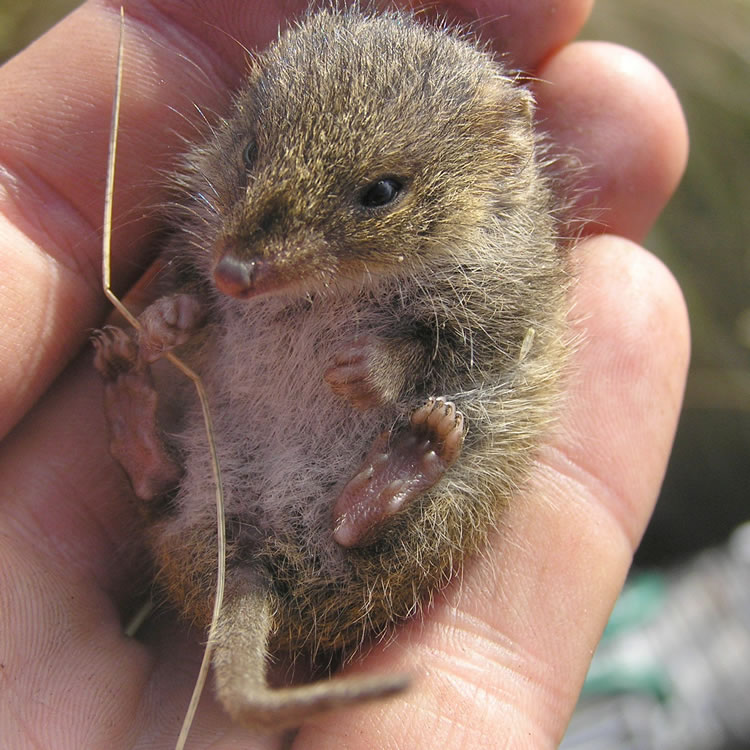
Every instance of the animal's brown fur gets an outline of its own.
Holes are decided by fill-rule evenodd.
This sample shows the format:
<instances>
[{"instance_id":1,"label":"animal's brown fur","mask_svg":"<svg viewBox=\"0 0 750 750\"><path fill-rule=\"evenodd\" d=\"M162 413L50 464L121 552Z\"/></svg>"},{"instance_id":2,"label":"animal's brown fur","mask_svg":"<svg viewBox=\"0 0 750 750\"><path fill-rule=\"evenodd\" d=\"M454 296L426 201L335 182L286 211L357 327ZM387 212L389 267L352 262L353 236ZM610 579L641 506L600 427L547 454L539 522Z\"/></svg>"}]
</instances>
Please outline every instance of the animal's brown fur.
<instances>
[{"instance_id":1,"label":"animal's brown fur","mask_svg":"<svg viewBox=\"0 0 750 750\"><path fill-rule=\"evenodd\" d=\"M553 415L567 351L564 322L569 281L565 247L558 241L554 199L542 166L546 156L532 125L533 100L489 54L449 30L424 27L406 14L330 10L312 14L258 58L230 116L184 158L167 257L178 288L203 300L209 316L200 343L186 353L210 392L227 498L229 612L248 612L261 593L269 619L268 650L297 654L348 653L411 614L478 548L528 473L537 446ZM438 483L377 530L372 544L346 549L334 541L330 509L382 430L407 431L409 415L431 396L449 397L463 414L467 430L461 456ZM215 564L215 530L206 444L197 412L189 406L184 428L175 439L186 470L175 499L153 528L154 549L169 596L189 617L207 626ZM323 377L341 347L365 335L376 353L367 360L366 404L335 393ZM385 176L396 176L405 189L391 208L366 210L358 202L365 186ZM226 621L218 645L219 681L242 660L235 621ZM261 269L248 300L222 295L213 279L233 290L235 267ZM267 715L231 709L246 722L266 724ZM215 270L226 255L233 259L227 272ZM288 710L269 714L288 722ZM249 586L246 609L240 592Z\"/></svg>"}]
</instances>

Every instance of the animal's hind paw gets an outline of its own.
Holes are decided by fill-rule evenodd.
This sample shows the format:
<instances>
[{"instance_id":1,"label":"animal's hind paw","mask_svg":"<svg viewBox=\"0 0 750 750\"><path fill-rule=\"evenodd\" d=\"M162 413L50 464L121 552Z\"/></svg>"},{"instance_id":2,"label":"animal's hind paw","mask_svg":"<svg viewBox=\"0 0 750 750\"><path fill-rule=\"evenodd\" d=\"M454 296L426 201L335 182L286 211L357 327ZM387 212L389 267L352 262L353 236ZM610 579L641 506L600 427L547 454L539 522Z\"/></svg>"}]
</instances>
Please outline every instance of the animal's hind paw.
<instances>
[{"instance_id":1,"label":"animal's hind paw","mask_svg":"<svg viewBox=\"0 0 750 750\"><path fill-rule=\"evenodd\" d=\"M389 432L382 433L371 448L360 470L341 492L334 506L334 539L344 547L364 546L375 541L380 528L393 516L438 482L460 454L464 438L464 417L450 401L440 398L431 398L411 414L409 429L392 439Z\"/></svg>"},{"instance_id":2,"label":"animal's hind paw","mask_svg":"<svg viewBox=\"0 0 750 750\"><path fill-rule=\"evenodd\" d=\"M177 485L183 470L174 460L165 444L157 419L158 397L152 378L150 367L144 358L134 333L112 326L94 332L92 340L95 349L94 364L104 379L104 406L110 441L110 452L127 473L136 495L143 500L150 500L163 495Z\"/></svg>"}]
</instances>

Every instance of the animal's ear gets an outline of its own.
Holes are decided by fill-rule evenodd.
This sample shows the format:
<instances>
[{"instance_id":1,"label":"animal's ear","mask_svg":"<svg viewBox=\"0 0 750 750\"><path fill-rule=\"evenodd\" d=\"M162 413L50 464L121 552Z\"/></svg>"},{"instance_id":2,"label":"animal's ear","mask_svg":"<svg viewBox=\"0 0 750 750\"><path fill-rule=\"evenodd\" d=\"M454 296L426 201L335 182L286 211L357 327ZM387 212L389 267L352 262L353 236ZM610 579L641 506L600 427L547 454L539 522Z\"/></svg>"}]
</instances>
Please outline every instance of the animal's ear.
<instances>
[{"instance_id":1,"label":"animal's ear","mask_svg":"<svg viewBox=\"0 0 750 750\"><path fill-rule=\"evenodd\" d=\"M483 100L488 102L496 116L507 120L508 118L519 119L525 124L532 125L535 108L535 102L532 94L528 89L517 83L505 75L498 75L486 80L483 84L484 91L482 93Z\"/></svg>"},{"instance_id":2,"label":"animal's ear","mask_svg":"<svg viewBox=\"0 0 750 750\"><path fill-rule=\"evenodd\" d=\"M246 72L240 89L236 91L233 98L235 111L240 112L246 112L247 108L246 104L248 92L253 91L257 87L262 75L261 61L256 54L249 54L246 58ZM250 98L254 100L255 96Z\"/></svg>"},{"instance_id":3,"label":"animal's ear","mask_svg":"<svg viewBox=\"0 0 750 750\"><path fill-rule=\"evenodd\" d=\"M257 82L261 74L262 69L260 60L257 54L249 53L247 54L246 61L245 81L253 82Z\"/></svg>"},{"instance_id":4,"label":"animal's ear","mask_svg":"<svg viewBox=\"0 0 750 750\"><path fill-rule=\"evenodd\" d=\"M482 109L480 120L482 129L491 142L498 147L511 147L517 139L528 143L528 134L532 128L535 109L533 94L527 89L517 84L507 76L499 74L484 80L481 84L477 99Z\"/></svg>"},{"instance_id":5,"label":"animal's ear","mask_svg":"<svg viewBox=\"0 0 750 750\"><path fill-rule=\"evenodd\" d=\"M527 89L521 86L517 86L513 89L517 96L515 106L520 116L522 116L530 126L533 122L533 118L536 106L534 98L531 92Z\"/></svg>"}]
</instances>

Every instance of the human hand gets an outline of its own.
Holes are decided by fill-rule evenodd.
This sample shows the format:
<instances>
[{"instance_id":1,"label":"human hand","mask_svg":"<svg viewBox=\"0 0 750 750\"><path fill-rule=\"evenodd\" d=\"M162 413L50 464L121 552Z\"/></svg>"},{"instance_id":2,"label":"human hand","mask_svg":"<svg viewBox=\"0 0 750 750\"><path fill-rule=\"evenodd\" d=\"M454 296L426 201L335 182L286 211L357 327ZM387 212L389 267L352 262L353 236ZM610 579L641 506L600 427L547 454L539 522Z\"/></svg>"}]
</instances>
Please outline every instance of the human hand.
<instances>
[{"instance_id":1,"label":"human hand","mask_svg":"<svg viewBox=\"0 0 750 750\"><path fill-rule=\"evenodd\" d=\"M637 245L669 196L684 166L686 138L678 104L660 74L634 54L612 46L584 43L562 46L577 32L589 4L583 0L564 0L551 15L542 1L483 3L483 34L538 76L539 117L563 150L578 153L590 168L586 179L601 213L574 254L580 271L571 326L583 333L560 425L544 448L533 480L504 517L490 551L469 563L458 581L440 594L425 620L406 623L388 648L375 647L349 671L412 673L419 679L404 698L323 717L300 728L293 747L555 747L563 733L591 656L655 500L674 432L687 362L687 327L681 297L668 271ZM114 8L92 1L0 71L0 180L3 188L1 244L4 294L0 298L0 419L7 434L0 450L0 633L0 735L10 748L170 747L177 736L200 658L198 638L165 614L147 625L139 642L122 636L122 620L144 589L136 520L122 475L107 454L99 383L87 352L69 364L106 311L99 279L99 230L119 17ZM160 198L152 171L179 142L172 129L191 132L180 115L192 99L219 111L244 71L244 52L222 29L249 46L269 42L283 14L273 4L191 2L129 3L122 133L116 192L115 279L128 286L151 255L155 220L139 213ZM190 738L195 747L275 747L277 739L257 739L229 722L207 692ZM470 18L474 2L445 3L456 18Z\"/></svg>"}]
</instances>

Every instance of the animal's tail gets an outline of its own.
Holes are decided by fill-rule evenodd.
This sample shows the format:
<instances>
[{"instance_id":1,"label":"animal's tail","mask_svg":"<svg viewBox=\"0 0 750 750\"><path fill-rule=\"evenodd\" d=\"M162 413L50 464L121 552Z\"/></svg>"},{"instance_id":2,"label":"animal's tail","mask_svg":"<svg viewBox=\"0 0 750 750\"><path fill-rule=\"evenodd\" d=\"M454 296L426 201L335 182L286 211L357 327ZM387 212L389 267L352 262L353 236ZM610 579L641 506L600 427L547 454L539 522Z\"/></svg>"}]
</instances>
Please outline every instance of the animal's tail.
<instances>
[{"instance_id":1,"label":"animal's tail","mask_svg":"<svg viewBox=\"0 0 750 750\"><path fill-rule=\"evenodd\" d=\"M249 727L273 730L296 726L307 718L323 712L399 693L408 687L410 679L404 675L344 678L329 680L307 685L275 689L268 686L266 676L267 644L272 622L267 585L261 578L248 572L248 576L237 576L228 589L214 646L213 664L218 698L235 721Z\"/></svg>"}]
</instances>

